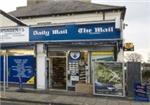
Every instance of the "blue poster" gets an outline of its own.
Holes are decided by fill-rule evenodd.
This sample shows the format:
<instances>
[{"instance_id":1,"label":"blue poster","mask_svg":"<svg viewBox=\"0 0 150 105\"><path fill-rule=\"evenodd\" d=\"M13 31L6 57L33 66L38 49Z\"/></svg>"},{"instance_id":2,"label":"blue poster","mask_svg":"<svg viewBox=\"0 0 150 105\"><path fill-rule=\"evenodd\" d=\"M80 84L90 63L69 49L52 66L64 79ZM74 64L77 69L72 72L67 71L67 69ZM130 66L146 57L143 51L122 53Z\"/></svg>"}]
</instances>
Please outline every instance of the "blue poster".
<instances>
[{"instance_id":1,"label":"blue poster","mask_svg":"<svg viewBox=\"0 0 150 105\"><path fill-rule=\"evenodd\" d=\"M3 71L4 67L3 62L4 57L2 56L0 56L0 81L3 81L3 75L4 71L3 73L4 69Z\"/></svg>"},{"instance_id":2,"label":"blue poster","mask_svg":"<svg viewBox=\"0 0 150 105\"><path fill-rule=\"evenodd\" d=\"M31 79L35 76L35 63L36 65L35 61L36 62L34 57L32 56L9 56L8 59L8 81L11 82L17 82L18 84L20 77L23 84L24 83L29 83L27 82Z\"/></svg>"},{"instance_id":3,"label":"blue poster","mask_svg":"<svg viewBox=\"0 0 150 105\"><path fill-rule=\"evenodd\" d=\"M142 85L141 83L135 83L134 86L134 93L135 97L134 95L135 100L140 101L146 101L146 102L150 101L149 99L148 90L146 85Z\"/></svg>"},{"instance_id":4,"label":"blue poster","mask_svg":"<svg viewBox=\"0 0 150 105\"><path fill-rule=\"evenodd\" d=\"M121 38L120 30L116 29L115 26L115 22L111 22L109 23L97 23L79 24L71 24L61 25L53 26L35 27L30 27L29 32L29 41L38 42L44 41L53 42L61 42L78 41L87 41L105 40L103 41L110 40L120 40Z\"/></svg>"}]
</instances>

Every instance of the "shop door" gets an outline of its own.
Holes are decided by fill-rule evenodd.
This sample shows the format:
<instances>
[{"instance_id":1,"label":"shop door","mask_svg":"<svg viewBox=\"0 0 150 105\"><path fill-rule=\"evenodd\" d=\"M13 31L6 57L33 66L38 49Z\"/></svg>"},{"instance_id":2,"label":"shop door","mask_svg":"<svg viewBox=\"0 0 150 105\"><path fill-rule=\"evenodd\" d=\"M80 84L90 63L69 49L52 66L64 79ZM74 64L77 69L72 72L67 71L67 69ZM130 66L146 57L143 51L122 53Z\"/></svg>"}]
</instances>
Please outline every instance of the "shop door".
<instances>
[{"instance_id":1,"label":"shop door","mask_svg":"<svg viewBox=\"0 0 150 105\"><path fill-rule=\"evenodd\" d=\"M55 89L66 89L66 57L56 57L52 58L52 88Z\"/></svg>"}]
</instances>

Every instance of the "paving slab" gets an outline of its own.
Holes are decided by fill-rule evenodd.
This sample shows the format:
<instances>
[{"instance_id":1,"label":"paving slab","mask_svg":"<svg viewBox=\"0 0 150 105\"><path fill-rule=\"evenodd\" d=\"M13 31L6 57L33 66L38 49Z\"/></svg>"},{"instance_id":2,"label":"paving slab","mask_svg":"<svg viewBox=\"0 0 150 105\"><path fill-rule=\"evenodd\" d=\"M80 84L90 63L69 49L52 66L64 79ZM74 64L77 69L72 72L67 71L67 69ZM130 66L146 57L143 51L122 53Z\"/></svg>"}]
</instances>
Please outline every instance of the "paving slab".
<instances>
[{"instance_id":1,"label":"paving slab","mask_svg":"<svg viewBox=\"0 0 150 105\"><path fill-rule=\"evenodd\" d=\"M96 98L88 98L90 97L86 98L86 101L85 99L84 105L95 105L96 103Z\"/></svg>"},{"instance_id":2,"label":"paving slab","mask_svg":"<svg viewBox=\"0 0 150 105\"><path fill-rule=\"evenodd\" d=\"M118 101L114 100L108 100L107 105L119 105Z\"/></svg>"},{"instance_id":3,"label":"paving slab","mask_svg":"<svg viewBox=\"0 0 150 105\"><path fill-rule=\"evenodd\" d=\"M142 105L150 105L150 102L143 102Z\"/></svg>"},{"instance_id":4,"label":"paving slab","mask_svg":"<svg viewBox=\"0 0 150 105\"><path fill-rule=\"evenodd\" d=\"M142 105L142 102L137 102L133 101L132 100L131 105Z\"/></svg>"},{"instance_id":5,"label":"paving slab","mask_svg":"<svg viewBox=\"0 0 150 105\"><path fill-rule=\"evenodd\" d=\"M84 104L86 101L86 97L76 97L75 100L77 102Z\"/></svg>"},{"instance_id":6,"label":"paving slab","mask_svg":"<svg viewBox=\"0 0 150 105\"><path fill-rule=\"evenodd\" d=\"M77 105L81 105L81 103L75 101L75 97L65 96L57 96L56 98L52 100L52 103L61 103L73 105L76 104Z\"/></svg>"},{"instance_id":7,"label":"paving slab","mask_svg":"<svg viewBox=\"0 0 150 105\"><path fill-rule=\"evenodd\" d=\"M131 102L129 101L118 101L118 105L131 105Z\"/></svg>"},{"instance_id":8,"label":"paving slab","mask_svg":"<svg viewBox=\"0 0 150 105\"><path fill-rule=\"evenodd\" d=\"M96 104L94 105L107 105L107 102L96 102Z\"/></svg>"}]
</instances>

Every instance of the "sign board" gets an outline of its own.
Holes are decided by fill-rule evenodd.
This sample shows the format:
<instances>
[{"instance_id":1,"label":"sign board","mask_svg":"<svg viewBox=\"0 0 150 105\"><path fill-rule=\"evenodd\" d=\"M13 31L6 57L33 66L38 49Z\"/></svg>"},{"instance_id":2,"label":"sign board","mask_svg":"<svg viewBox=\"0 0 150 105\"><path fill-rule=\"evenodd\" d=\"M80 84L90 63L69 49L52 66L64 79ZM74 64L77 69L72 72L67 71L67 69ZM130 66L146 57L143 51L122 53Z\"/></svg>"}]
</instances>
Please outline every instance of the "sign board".
<instances>
[{"instance_id":1,"label":"sign board","mask_svg":"<svg viewBox=\"0 0 150 105\"><path fill-rule=\"evenodd\" d=\"M79 60L81 55L82 54L78 51L72 51L68 54L70 55L70 59L75 60Z\"/></svg>"},{"instance_id":2,"label":"sign board","mask_svg":"<svg viewBox=\"0 0 150 105\"><path fill-rule=\"evenodd\" d=\"M79 76L71 76L71 80L74 81L79 81Z\"/></svg>"},{"instance_id":3,"label":"sign board","mask_svg":"<svg viewBox=\"0 0 150 105\"><path fill-rule=\"evenodd\" d=\"M123 48L125 52L126 51L134 51L134 47L133 43L125 43Z\"/></svg>"},{"instance_id":4,"label":"sign board","mask_svg":"<svg viewBox=\"0 0 150 105\"><path fill-rule=\"evenodd\" d=\"M8 59L8 71L9 73L8 78L9 82L17 82L18 84L20 76L22 80L21 79L22 83L29 84L27 83L31 84L30 82L33 77L34 79L35 73L35 58L32 56L9 56Z\"/></svg>"},{"instance_id":5,"label":"sign board","mask_svg":"<svg viewBox=\"0 0 150 105\"><path fill-rule=\"evenodd\" d=\"M120 30L115 28L115 22L108 22L104 23L97 23L71 24L60 25L52 26L34 27L8 27L0 28L0 43L15 43L32 42L62 42L81 41L92 41L105 40L103 41L112 40L120 40L121 38Z\"/></svg>"},{"instance_id":6,"label":"sign board","mask_svg":"<svg viewBox=\"0 0 150 105\"><path fill-rule=\"evenodd\" d=\"M0 28L0 43L17 43L20 42L18 43L23 42L28 42L29 40L29 28L27 27L7 27L5 28Z\"/></svg>"},{"instance_id":7,"label":"sign board","mask_svg":"<svg viewBox=\"0 0 150 105\"><path fill-rule=\"evenodd\" d=\"M93 62L104 61L114 61L114 56L113 51L94 51L96 52L92 52L92 60Z\"/></svg>"},{"instance_id":8,"label":"sign board","mask_svg":"<svg viewBox=\"0 0 150 105\"><path fill-rule=\"evenodd\" d=\"M93 68L94 72L93 75L94 79L93 86L94 86L93 91L95 95L99 95L114 96L121 96L125 95L123 93L123 88L124 90L123 86L124 82L123 84L123 64L121 63L114 62L110 62L106 61L108 62L94 62L94 66Z\"/></svg>"},{"instance_id":9,"label":"sign board","mask_svg":"<svg viewBox=\"0 0 150 105\"><path fill-rule=\"evenodd\" d=\"M134 86L134 91L135 97L134 95L135 100L140 101L146 101L146 102L150 101L148 94L147 86L145 85L140 84L142 83L135 83Z\"/></svg>"},{"instance_id":10,"label":"sign board","mask_svg":"<svg viewBox=\"0 0 150 105\"><path fill-rule=\"evenodd\" d=\"M60 41L62 42L77 41L96 40L120 40L121 38L120 31L119 29L115 29L115 22L111 22L107 23L99 23L75 24L69 24L56 26L52 26L36 27L30 27L29 33L30 32L29 40L32 42L56 42Z\"/></svg>"}]
</instances>

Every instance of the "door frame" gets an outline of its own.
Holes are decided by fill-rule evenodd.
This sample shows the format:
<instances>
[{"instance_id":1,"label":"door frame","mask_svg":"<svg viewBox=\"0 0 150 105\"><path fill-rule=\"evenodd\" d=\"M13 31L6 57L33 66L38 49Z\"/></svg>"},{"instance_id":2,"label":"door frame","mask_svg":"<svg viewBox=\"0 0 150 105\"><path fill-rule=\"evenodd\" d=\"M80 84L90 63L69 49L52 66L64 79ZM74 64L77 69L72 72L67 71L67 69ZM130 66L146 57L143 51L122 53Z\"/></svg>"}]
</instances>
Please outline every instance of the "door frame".
<instances>
[{"instance_id":1,"label":"door frame","mask_svg":"<svg viewBox=\"0 0 150 105\"><path fill-rule=\"evenodd\" d=\"M64 89L56 89L57 90L66 90L67 89L67 51L66 53L65 51L66 55L66 56L50 56L49 59L50 63L49 61L49 85L48 83L49 89L54 89L56 88L53 88L52 84L52 80L53 68L53 63L52 65L53 61L52 62L53 58L65 58L66 60L66 64L65 62L66 67L64 68L66 68L65 73L66 71L66 78L65 76L66 80L66 87L65 85L66 88Z\"/></svg>"}]
</instances>

